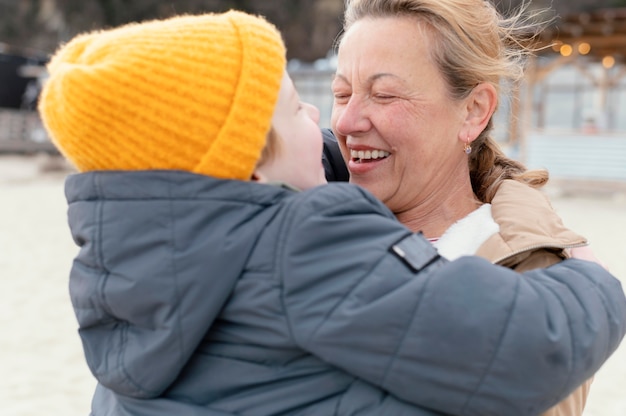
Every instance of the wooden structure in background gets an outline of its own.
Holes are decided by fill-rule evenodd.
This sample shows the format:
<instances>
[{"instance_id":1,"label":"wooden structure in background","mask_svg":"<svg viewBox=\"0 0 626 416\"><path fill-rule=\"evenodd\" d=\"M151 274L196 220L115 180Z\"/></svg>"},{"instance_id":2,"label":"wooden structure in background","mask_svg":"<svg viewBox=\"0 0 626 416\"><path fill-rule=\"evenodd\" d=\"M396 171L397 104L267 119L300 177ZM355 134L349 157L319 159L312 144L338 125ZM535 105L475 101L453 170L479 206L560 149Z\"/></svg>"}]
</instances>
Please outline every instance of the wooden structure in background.
<instances>
[{"instance_id":1,"label":"wooden structure in background","mask_svg":"<svg viewBox=\"0 0 626 416\"><path fill-rule=\"evenodd\" d=\"M614 94L626 95L624 79L626 75L626 8L613 8L569 15L559 21L557 25L544 31L537 40L541 49L529 63L523 85L513 91L516 95L512 101L511 118L509 124L509 142L504 146L514 150L512 156L520 160L530 168L547 168L554 184L573 184L593 190L626 191L626 134L622 125L619 129L615 123L606 130L585 130L585 120L579 119L567 129L553 129L547 117L550 102L545 102L543 94L548 92L552 85L548 78L554 72L567 66L574 69L580 77L572 86L572 94L574 113L581 114L588 103L575 98L575 89L580 88L583 83L593 90L593 110L597 110L601 115L614 114L624 114L624 109L617 108L620 104L608 98Z\"/></svg>"},{"instance_id":2,"label":"wooden structure in background","mask_svg":"<svg viewBox=\"0 0 626 416\"><path fill-rule=\"evenodd\" d=\"M618 83L626 74L626 8L612 8L574 14L565 17L559 24L544 31L539 38L540 56L553 55L556 59L548 60L546 65L540 65L536 59L531 64L527 73L527 82L530 90L545 79L549 74L565 65L570 64L575 66L583 77L587 77L600 92L604 98L602 102L606 105L606 92ZM598 78L588 71L581 60L601 63L605 70L602 76ZM608 69L620 68L609 75Z\"/></svg>"},{"instance_id":3,"label":"wooden structure in background","mask_svg":"<svg viewBox=\"0 0 626 416\"><path fill-rule=\"evenodd\" d=\"M539 48L538 57L532 59L526 72L525 84L522 89L514 89L513 93L518 94L512 101L511 117L509 128L510 145L522 144L531 126L532 102L532 94L550 74L566 65L573 65L581 75L589 80L600 93L602 110L606 110L607 103L607 92L619 83L626 74L626 8L611 8L573 14L560 19L557 24L544 30L537 39ZM604 68L603 75L592 74L588 69L589 62L602 64ZM542 122L545 109L538 108L538 119Z\"/></svg>"},{"instance_id":4,"label":"wooden structure in background","mask_svg":"<svg viewBox=\"0 0 626 416\"><path fill-rule=\"evenodd\" d=\"M559 49L564 45L570 45L574 47L573 52L592 57L601 61L605 57L612 56L617 60L623 61L626 56L626 8L613 8L609 9L601 9L591 12L580 13L567 16L554 28L545 31L542 35L542 42L549 43L556 41ZM590 47L589 51L580 51L576 48L583 43L587 43Z\"/></svg>"}]
</instances>

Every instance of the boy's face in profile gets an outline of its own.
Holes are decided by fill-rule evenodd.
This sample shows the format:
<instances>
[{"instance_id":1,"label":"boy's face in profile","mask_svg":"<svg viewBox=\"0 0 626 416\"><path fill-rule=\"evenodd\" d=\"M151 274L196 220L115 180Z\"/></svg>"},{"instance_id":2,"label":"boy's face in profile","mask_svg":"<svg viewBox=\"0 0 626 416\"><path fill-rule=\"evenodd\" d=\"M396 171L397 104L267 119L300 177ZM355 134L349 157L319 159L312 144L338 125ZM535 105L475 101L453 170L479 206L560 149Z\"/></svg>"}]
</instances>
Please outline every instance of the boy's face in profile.
<instances>
[{"instance_id":1,"label":"boy's face in profile","mask_svg":"<svg viewBox=\"0 0 626 416\"><path fill-rule=\"evenodd\" d=\"M318 125L319 119L319 110L311 104L301 102L298 94L289 75L285 72L282 79L279 94L272 121L272 125L280 140L280 145L276 156L256 168L255 173L261 182L283 182L302 190L308 189L326 183L325 174L322 162L323 141L321 131Z\"/></svg>"}]
</instances>

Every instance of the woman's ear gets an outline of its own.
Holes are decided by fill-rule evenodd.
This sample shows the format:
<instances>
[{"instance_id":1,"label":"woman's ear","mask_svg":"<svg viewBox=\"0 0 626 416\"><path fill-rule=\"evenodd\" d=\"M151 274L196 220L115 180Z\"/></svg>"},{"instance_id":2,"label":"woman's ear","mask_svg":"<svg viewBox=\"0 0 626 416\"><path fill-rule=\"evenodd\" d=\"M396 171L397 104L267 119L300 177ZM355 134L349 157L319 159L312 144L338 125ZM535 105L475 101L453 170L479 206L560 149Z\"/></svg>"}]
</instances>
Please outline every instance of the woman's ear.
<instances>
[{"instance_id":1,"label":"woman's ear","mask_svg":"<svg viewBox=\"0 0 626 416\"><path fill-rule=\"evenodd\" d=\"M498 95L494 86L489 83L479 83L472 91L470 95L467 99L467 116L465 121L466 127L466 131L461 140L466 141L468 137L473 141L484 130L496 109L498 99Z\"/></svg>"}]
</instances>

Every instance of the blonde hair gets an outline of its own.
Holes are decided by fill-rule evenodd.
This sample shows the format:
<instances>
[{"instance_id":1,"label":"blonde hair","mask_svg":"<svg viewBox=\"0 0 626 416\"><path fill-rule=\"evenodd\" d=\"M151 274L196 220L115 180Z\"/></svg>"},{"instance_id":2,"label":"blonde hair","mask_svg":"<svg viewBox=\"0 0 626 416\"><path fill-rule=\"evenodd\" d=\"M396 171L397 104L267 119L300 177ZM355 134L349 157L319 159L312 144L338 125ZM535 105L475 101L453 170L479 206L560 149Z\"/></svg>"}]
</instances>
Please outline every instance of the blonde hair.
<instances>
[{"instance_id":1,"label":"blonde hair","mask_svg":"<svg viewBox=\"0 0 626 416\"><path fill-rule=\"evenodd\" d=\"M347 0L344 22L344 33L355 22L364 18L411 17L426 25L434 43L431 49L432 57L447 83L453 100L467 97L475 86L482 83L489 83L501 94L503 82L518 83L523 77L526 58L533 52L531 41L546 23L534 22L541 12L525 14L527 4L523 4L511 17L504 18L489 1L483 0ZM528 171L522 163L506 157L490 134L493 128L493 115L486 127L472 144L473 150L469 158L470 176L474 193L483 202L490 202L502 181L506 179L514 179L534 187L543 186L549 178L546 170Z\"/></svg>"}]
</instances>

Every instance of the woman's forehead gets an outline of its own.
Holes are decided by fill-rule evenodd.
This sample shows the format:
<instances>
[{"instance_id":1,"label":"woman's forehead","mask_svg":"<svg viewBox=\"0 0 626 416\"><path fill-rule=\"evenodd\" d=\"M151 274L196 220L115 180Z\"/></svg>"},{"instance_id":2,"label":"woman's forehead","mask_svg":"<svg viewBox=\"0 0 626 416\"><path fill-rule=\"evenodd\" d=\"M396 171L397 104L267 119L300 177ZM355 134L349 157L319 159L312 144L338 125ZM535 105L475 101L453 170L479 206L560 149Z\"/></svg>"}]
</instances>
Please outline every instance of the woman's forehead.
<instances>
[{"instance_id":1,"label":"woman's forehead","mask_svg":"<svg viewBox=\"0 0 626 416\"><path fill-rule=\"evenodd\" d=\"M337 74L347 77L357 70L360 76L373 77L381 77L386 74L404 79L416 73L426 74L435 70L431 52L432 44L429 33L418 26L414 19L377 18L359 20L351 27L342 40L338 52L338 63Z\"/></svg>"}]
</instances>

